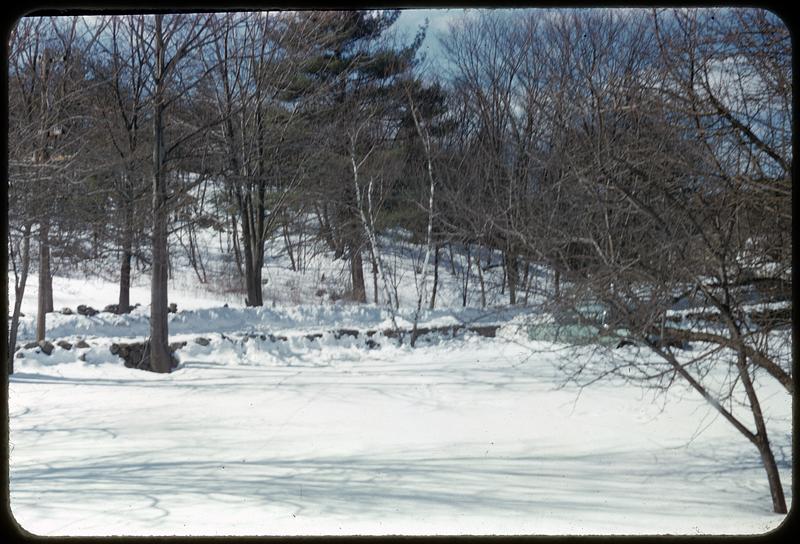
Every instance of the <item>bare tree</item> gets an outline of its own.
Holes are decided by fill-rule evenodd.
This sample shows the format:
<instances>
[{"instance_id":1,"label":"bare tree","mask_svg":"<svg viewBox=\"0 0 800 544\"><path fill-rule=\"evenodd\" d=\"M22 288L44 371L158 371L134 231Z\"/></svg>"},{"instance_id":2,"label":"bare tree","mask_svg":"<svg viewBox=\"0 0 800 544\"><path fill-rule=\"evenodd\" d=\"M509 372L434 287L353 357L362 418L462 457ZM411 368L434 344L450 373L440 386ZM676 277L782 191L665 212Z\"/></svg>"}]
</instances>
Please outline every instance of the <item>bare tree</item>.
<instances>
[{"instance_id":1,"label":"bare tree","mask_svg":"<svg viewBox=\"0 0 800 544\"><path fill-rule=\"evenodd\" d=\"M64 223L71 207L64 204L75 201L68 179L85 167L78 164L85 153L85 118L75 112L81 111L87 92L87 77L85 61L102 27L92 28L82 23L80 18L34 17L21 19L11 37L11 53L9 57L10 95L10 133L15 140L9 155L10 175L8 192L29 191L38 198L26 199L28 208L23 229L26 233L29 220L36 224L39 283L36 336L38 341L44 340L46 331L46 313L53 311L51 263L51 227ZM60 206L54 206L58 195Z\"/></svg>"},{"instance_id":2,"label":"bare tree","mask_svg":"<svg viewBox=\"0 0 800 544\"><path fill-rule=\"evenodd\" d=\"M157 13L153 18L152 41L146 41L141 45L152 51L155 65L152 75L153 180L152 191L152 274L149 352L151 369L156 372L169 372L173 366L168 344L168 223L171 204L169 187L170 163L180 146L195 137L207 127L193 127L168 142L165 130L168 107L184 94L192 92L208 74L209 70L197 65L195 55L214 37L211 31L213 15L203 14L165 16Z\"/></svg>"},{"instance_id":3,"label":"bare tree","mask_svg":"<svg viewBox=\"0 0 800 544\"><path fill-rule=\"evenodd\" d=\"M302 107L286 96L305 51L308 28L302 24L290 24L291 20L278 13L263 13L256 17L251 14L227 14L217 21L221 36L213 45L215 84L213 90L218 113L226 119L219 127L220 151L223 156L221 169L226 180L225 187L238 212L233 224L241 227L243 267L247 295L245 301L248 306L263 305L262 282L265 244L283 219L287 218L287 200L297 189L304 176L302 162L306 154L297 146L290 147L297 138L297 127L301 125Z\"/></svg>"},{"instance_id":4,"label":"bare tree","mask_svg":"<svg viewBox=\"0 0 800 544\"><path fill-rule=\"evenodd\" d=\"M755 209L778 206L789 217L786 191L791 156L777 151L789 149L787 98L754 90L767 82L788 81L785 62L772 76L753 76L752 66L758 62L743 37L786 46L785 29L778 21L758 16L756 11L696 11L657 13L649 23L642 13L622 15L600 12L561 19L559 32L576 56L556 65L567 85L563 90L571 105L558 123L557 161L551 164L550 184L542 197L559 215L539 224L546 237L530 235L566 278L554 307L561 313L568 311L601 335L645 346L660 357L664 365L611 352L607 365L594 374L584 364L564 364L573 379L586 386L601 376L613 375L665 390L678 380L689 385L756 447L763 461L776 513L787 511L756 385L764 376L778 380L791 395L794 389L788 350L780 345L789 338L773 312L758 309L764 303L780 302L791 279L780 256L790 248L767 253L765 245L786 244L768 232ZM719 70L727 62L736 66L727 82ZM689 357L683 350L689 342L700 348ZM772 52L775 59L787 56L786 49Z\"/></svg>"},{"instance_id":5,"label":"bare tree","mask_svg":"<svg viewBox=\"0 0 800 544\"><path fill-rule=\"evenodd\" d=\"M116 244L120 251L118 313L127 313L131 310L130 295L132 259L138 252L139 240L144 230L144 222L136 219L144 217L145 198L150 190L147 183L147 153L149 136L146 131L149 84L148 75L152 70L151 58L143 47L146 17L142 15L107 16L107 39L100 42L102 49L94 59L94 69L101 79L102 84L95 103L96 117L105 145L98 144L114 158L109 166L110 190L117 212L114 224L117 228Z\"/></svg>"}]
</instances>

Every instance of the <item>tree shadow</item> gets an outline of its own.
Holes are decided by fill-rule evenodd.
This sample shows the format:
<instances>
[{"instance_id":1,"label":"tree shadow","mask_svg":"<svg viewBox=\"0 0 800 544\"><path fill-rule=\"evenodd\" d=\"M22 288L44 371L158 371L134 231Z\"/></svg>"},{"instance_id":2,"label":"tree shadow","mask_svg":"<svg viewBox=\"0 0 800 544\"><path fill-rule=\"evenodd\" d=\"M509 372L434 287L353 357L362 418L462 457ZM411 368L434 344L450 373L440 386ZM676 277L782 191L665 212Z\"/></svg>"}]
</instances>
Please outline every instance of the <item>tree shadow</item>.
<instances>
[{"instance_id":1,"label":"tree shadow","mask_svg":"<svg viewBox=\"0 0 800 544\"><path fill-rule=\"evenodd\" d=\"M116 505L140 504L137 518L155 527L170 516L170 503L180 496L181 503L222 510L235 507L245 499L250 508L278 508L307 516L337 516L361 520L405 516L411 521L420 516L459 519L471 516L549 516L553 518L607 518L610 522L625 514L661 519L722 508L735 517L737 510L752 511L752 495L737 494L735 474L758 467L756 460L731 462L717 458L689 460L682 454L663 463L653 463L639 452L611 452L576 455L549 454L517 456L447 456L424 448L417 451L299 458L263 455L245 459L235 458L204 460L191 456L175 460L159 460L159 451L130 452L62 462L59 466L12 466L11 479L12 509L16 512L46 504L65 504L90 497L104 500L112 512ZM708 480L731 482L727 493L710 485Z\"/></svg>"}]
</instances>

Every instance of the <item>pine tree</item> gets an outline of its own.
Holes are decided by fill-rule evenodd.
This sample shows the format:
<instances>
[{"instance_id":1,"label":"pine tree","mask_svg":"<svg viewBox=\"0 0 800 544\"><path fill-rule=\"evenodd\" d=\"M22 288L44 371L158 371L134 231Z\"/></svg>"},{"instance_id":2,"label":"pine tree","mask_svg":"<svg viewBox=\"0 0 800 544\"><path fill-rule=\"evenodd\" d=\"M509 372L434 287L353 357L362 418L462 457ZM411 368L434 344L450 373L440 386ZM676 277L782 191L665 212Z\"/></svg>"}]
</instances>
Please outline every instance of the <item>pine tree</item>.
<instances>
[{"instance_id":1,"label":"pine tree","mask_svg":"<svg viewBox=\"0 0 800 544\"><path fill-rule=\"evenodd\" d=\"M410 45L399 47L391 43L389 30L400 15L400 10L317 12L298 15L303 23L314 29L315 54L307 60L291 89L296 96L321 88L325 91L310 105L319 131L323 134L322 143L323 149L316 164L316 184L314 188L317 212L320 219L321 233L337 256L345 256L349 261L353 300L363 303L367 301L362 256L366 243L360 220L350 164L350 143L345 136L356 124L370 122L384 136L393 132L382 129L397 124L403 109L402 81L413 71L417 51L424 37L424 30L419 33ZM386 143L372 138L367 145L379 147Z\"/></svg>"}]
</instances>

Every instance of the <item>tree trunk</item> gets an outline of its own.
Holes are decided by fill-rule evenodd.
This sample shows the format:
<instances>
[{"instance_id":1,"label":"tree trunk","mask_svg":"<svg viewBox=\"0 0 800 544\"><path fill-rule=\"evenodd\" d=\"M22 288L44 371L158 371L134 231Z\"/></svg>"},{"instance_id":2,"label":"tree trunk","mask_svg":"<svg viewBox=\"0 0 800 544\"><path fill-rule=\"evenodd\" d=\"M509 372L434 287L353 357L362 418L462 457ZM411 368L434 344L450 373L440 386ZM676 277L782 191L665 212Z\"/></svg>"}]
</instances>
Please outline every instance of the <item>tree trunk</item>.
<instances>
[{"instance_id":1,"label":"tree trunk","mask_svg":"<svg viewBox=\"0 0 800 544\"><path fill-rule=\"evenodd\" d=\"M379 298L378 291L379 293L378 284L378 268L377 261L373 252L371 252L372 268L373 283L374 299L374 303L377 305L379 302Z\"/></svg>"},{"instance_id":2,"label":"tree trunk","mask_svg":"<svg viewBox=\"0 0 800 544\"><path fill-rule=\"evenodd\" d=\"M485 308L486 304L485 287L483 272L483 268L481 262L481 248L479 245L478 249L477 262L476 261L477 267L479 280L481 293L481 307Z\"/></svg>"},{"instance_id":3,"label":"tree trunk","mask_svg":"<svg viewBox=\"0 0 800 544\"><path fill-rule=\"evenodd\" d=\"M518 262L516 254L512 252L506 252L506 265L505 267L507 278L509 297L509 301L510 305L516 305L516 300L518 277Z\"/></svg>"},{"instance_id":4,"label":"tree trunk","mask_svg":"<svg viewBox=\"0 0 800 544\"><path fill-rule=\"evenodd\" d=\"M40 225L39 234L39 267L37 309L36 342L45 341L46 325L47 302L49 285L48 279L49 273L49 220L45 219Z\"/></svg>"},{"instance_id":5,"label":"tree trunk","mask_svg":"<svg viewBox=\"0 0 800 544\"><path fill-rule=\"evenodd\" d=\"M282 225L282 229L284 238L285 247L290 260L291 267L293 271L297 271L298 267L294 255L293 246L290 239L287 226L285 220Z\"/></svg>"},{"instance_id":6,"label":"tree trunk","mask_svg":"<svg viewBox=\"0 0 800 544\"><path fill-rule=\"evenodd\" d=\"M163 125L163 105L162 100L165 83L163 79L164 61L164 52L162 28L163 15L157 14L155 18L155 41L156 81L154 101L153 134L154 138L153 157L153 185L152 208L153 231L151 240L152 244L152 270L150 332L150 366L153 371L163 373L171 371L171 358L168 345L168 255L167 234L168 220L166 179L164 169L165 149Z\"/></svg>"},{"instance_id":7,"label":"tree trunk","mask_svg":"<svg viewBox=\"0 0 800 544\"><path fill-rule=\"evenodd\" d=\"M506 260L503 258L501 258L500 263L502 273L501 276L501 295L504 295L506 290L507 277L507 273Z\"/></svg>"},{"instance_id":8,"label":"tree trunk","mask_svg":"<svg viewBox=\"0 0 800 544\"><path fill-rule=\"evenodd\" d=\"M132 228L130 222L130 211L126 203L124 231L122 249L122 256L120 270L120 278L119 295L117 313L124 314L129 312L130 302L131 265L132 253Z\"/></svg>"},{"instance_id":9,"label":"tree trunk","mask_svg":"<svg viewBox=\"0 0 800 544\"><path fill-rule=\"evenodd\" d=\"M262 279L263 255L263 242L257 240L258 234L254 230L249 218L245 214L242 223L245 280L247 295L245 301L247 307L263 306ZM247 214L248 206L242 206L243 213Z\"/></svg>"},{"instance_id":10,"label":"tree trunk","mask_svg":"<svg viewBox=\"0 0 800 544\"><path fill-rule=\"evenodd\" d=\"M235 260L240 277L243 277L245 275L243 266L241 252L239 246L239 241L238 228L236 218L234 214L231 214L230 216L232 228L231 234L232 242L234 253Z\"/></svg>"},{"instance_id":11,"label":"tree trunk","mask_svg":"<svg viewBox=\"0 0 800 544\"><path fill-rule=\"evenodd\" d=\"M523 281L524 297L523 305L527 306L528 302L530 287L531 280L530 267L530 262L526 260L524 261L525 269Z\"/></svg>"},{"instance_id":12,"label":"tree trunk","mask_svg":"<svg viewBox=\"0 0 800 544\"><path fill-rule=\"evenodd\" d=\"M14 370L13 366L19 322L21 311L21 306L24 295L30 264L30 238L31 226L29 223L25 228L23 236L23 244L21 256L21 267L19 279L15 278L15 301L9 330L8 359L8 370L9 374L13 374Z\"/></svg>"},{"instance_id":13,"label":"tree trunk","mask_svg":"<svg viewBox=\"0 0 800 544\"><path fill-rule=\"evenodd\" d=\"M433 310L435 306L436 295L437 293L438 279L439 261L440 245L435 243L434 248L434 259L433 282L432 292L429 309Z\"/></svg>"},{"instance_id":14,"label":"tree trunk","mask_svg":"<svg viewBox=\"0 0 800 544\"><path fill-rule=\"evenodd\" d=\"M467 267L464 273L464 277L462 293L462 307L466 307L468 298L469 278L471 270L472 261L471 256L471 247L468 243L466 247L467 255Z\"/></svg>"},{"instance_id":15,"label":"tree trunk","mask_svg":"<svg viewBox=\"0 0 800 544\"><path fill-rule=\"evenodd\" d=\"M120 274L120 285L117 313L122 314L129 313L130 303L131 262L132 256L130 249L123 249Z\"/></svg>"},{"instance_id":16,"label":"tree trunk","mask_svg":"<svg viewBox=\"0 0 800 544\"><path fill-rule=\"evenodd\" d=\"M47 285L45 301L45 310L48 314L54 311L53 294L53 279L49 246L49 241L48 239L47 252L47 268L45 277L46 279Z\"/></svg>"},{"instance_id":17,"label":"tree trunk","mask_svg":"<svg viewBox=\"0 0 800 544\"><path fill-rule=\"evenodd\" d=\"M451 272L451 274L455 277L457 276L457 272L455 266L455 261L453 253L452 244L448 242L448 252L450 264Z\"/></svg>"},{"instance_id":18,"label":"tree trunk","mask_svg":"<svg viewBox=\"0 0 800 544\"><path fill-rule=\"evenodd\" d=\"M760 454L768 478L774 513L787 514L787 507L778 469L769 441L765 423L759 400L754 387L747 364L747 355L741 348L738 353L737 364L739 372L739 377L744 387L748 399L756 430L753 441ZM744 340L741 338L741 334L731 318L729 324L733 340L738 343L743 344Z\"/></svg>"},{"instance_id":19,"label":"tree trunk","mask_svg":"<svg viewBox=\"0 0 800 544\"><path fill-rule=\"evenodd\" d=\"M767 475L772 501L774 512L780 514L787 514L787 507L785 497L781 482L778 468L766 434L763 437L758 435L759 444L757 446Z\"/></svg>"},{"instance_id":20,"label":"tree trunk","mask_svg":"<svg viewBox=\"0 0 800 544\"><path fill-rule=\"evenodd\" d=\"M367 303L366 295L366 291L363 270L363 262L360 250L356 248L351 248L351 257L350 261L351 265L352 291L353 300L362 303Z\"/></svg>"},{"instance_id":21,"label":"tree trunk","mask_svg":"<svg viewBox=\"0 0 800 544\"><path fill-rule=\"evenodd\" d=\"M246 305L253 307L263 305L262 278L262 268L259 263L255 262L255 259L251 259L247 264L246 271L246 280L247 294Z\"/></svg>"}]
</instances>

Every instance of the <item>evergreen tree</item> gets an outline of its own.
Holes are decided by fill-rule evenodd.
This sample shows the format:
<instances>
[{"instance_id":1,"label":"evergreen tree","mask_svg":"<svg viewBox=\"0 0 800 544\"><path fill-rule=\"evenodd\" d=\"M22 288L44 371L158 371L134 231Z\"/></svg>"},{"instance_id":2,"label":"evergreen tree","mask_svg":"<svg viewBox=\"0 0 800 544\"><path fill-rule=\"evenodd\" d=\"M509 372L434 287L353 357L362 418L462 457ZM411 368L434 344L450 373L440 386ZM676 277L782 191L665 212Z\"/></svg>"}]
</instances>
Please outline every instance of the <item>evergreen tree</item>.
<instances>
[{"instance_id":1,"label":"evergreen tree","mask_svg":"<svg viewBox=\"0 0 800 544\"><path fill-rule=\"evenodd\" d=\"M385 143L396 136L404 102L402 83L413 72L416 54L424 37L423 28L410 45L400 46L392 42L390 30L400 14L400 10L352 11L303 13L297 16L316 31L313 37L316 53L307 60L292 89L297 95L323 89L310 106L322 143L321 153L315 164L315 184L312 189L320 222L321 234L338 256L349 260L353 301L366 302L362 255L366 242L360 221L351 165L352 146L360 147L356 152L363 156L382 147L384 152L373 154L373 164L392 160L386 154ZM363 134L371 134L360 146L345 136L357 132L356 127L365 127Z\"/></svg>"}]
</instances>

